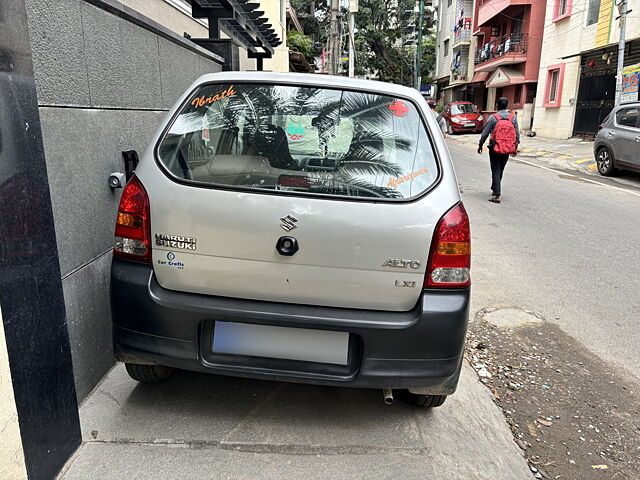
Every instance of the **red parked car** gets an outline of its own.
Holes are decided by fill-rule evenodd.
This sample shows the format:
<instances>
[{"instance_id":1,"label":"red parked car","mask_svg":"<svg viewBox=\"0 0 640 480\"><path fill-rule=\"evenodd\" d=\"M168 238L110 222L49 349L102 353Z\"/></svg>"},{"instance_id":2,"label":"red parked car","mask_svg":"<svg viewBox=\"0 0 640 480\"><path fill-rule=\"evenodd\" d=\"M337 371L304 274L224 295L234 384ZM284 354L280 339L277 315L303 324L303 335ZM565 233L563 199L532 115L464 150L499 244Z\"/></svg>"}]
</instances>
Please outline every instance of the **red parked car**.
<instances>
[{"instance_id":1,"label":"red parked car","mask_svg":"<svg viewBox=\"0 0 640 480\"><path fill-rule=\"evenodd\" d=\"M450 134L460 132L481 132L484 126L483 117L479 114L476 106L470 102L453 102L446 105L445 109L440 113L447 123L447 132Z\"/></svg>"}]
</instances>

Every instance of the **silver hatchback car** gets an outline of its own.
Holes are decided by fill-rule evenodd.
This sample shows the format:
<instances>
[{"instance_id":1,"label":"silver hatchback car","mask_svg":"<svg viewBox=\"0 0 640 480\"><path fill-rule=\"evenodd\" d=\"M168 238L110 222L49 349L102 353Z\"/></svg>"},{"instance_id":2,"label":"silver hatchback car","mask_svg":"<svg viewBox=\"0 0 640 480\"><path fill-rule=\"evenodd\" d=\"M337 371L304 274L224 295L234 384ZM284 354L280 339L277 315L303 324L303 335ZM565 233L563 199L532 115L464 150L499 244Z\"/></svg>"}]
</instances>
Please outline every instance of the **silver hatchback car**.
<instances>
[{"instance_id":1,"label":"silver hatchback car","mask_svg":"<svg viewBox=\"0 0 640 480\"><path fill-rule=\"evenodd\" d=\"M594 144L594 152L599 173L604 176L614 175L618 169L627 169L640 172L640 102L633 102L620 105L612 110L599 127L599 131Z\"/></svg>"},{"instance_id":2,"label":"silver hatchback car","mask_svg":"<svg viewBox=\"0 0 640 480\"><path fill-rule=\"evenodd\" d=\"M462 361L470 294L470 231L448 150L428 105L417 90L379 82L313 75L228 72L203 76L177 102L154 137L123 192L117 216L111 286L115 352L133 379L147 383L161 382L175 368L228 375L340 386L385 389L388 402L394 389L421 407L437 407L456 389Z\"/></svg>"}]
</instances>

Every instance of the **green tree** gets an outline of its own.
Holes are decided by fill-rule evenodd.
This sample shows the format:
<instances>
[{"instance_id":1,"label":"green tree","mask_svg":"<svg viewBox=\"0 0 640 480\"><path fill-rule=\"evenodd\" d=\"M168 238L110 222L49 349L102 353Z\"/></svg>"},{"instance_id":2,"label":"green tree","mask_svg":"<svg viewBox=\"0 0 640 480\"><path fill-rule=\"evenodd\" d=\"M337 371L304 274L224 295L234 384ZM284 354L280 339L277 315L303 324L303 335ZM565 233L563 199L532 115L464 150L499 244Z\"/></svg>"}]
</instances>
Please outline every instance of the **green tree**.
<instances>
[{"instance_id":1,"label":"green tree","mask_svg":"<svg viewBox=\"0 0 640 480\"><path fill-rule=\"evenodd\" d=\"M381 80L413 86L415 71L415 40L418 28L422 28L423 36L423 56L421 64L421 72L424 82L431 79L429 73L433 67L434 59L434 43L430 33L431 24L425 21L419 26L416 10L418 0L398 0L391 5L385 0L361 0L358 12L355 17L356 27L355 41L356 45L356 74L374 76Z\"/></svg>"},{"instance_id":2,"label":"green tree","mask_svg":"<svg viewBox=\"0 0 640 480\"><path fill-rule=\"evenodd\" d=\"M320 55L322 46L326 44L327 29L329 17L328 12L328 6L326 0L291 0L291 4L297 13L304 29L304 34L311 38L314 52L313 55Z\"/></svg>"},{"instance_id":3,"label":"green tree","mask_svg":"<svg viewBox=\"0 0 640 480\"><path fill-rule=\"evenodd\" d=\"M435 49L436 45L436 39L435 32L430 29L424 38L423 36L423 50L421 66L422 85L433 83L433 75L435 71L436 53Z\"/></svg>"},{"instance_id":4,"label":"green tree","mask_svg":"<svg viewBox=\"0 0 640 480\"><path fill-rule=\"evenodd\" d=\"M310 36L305 35L294 29L293 29L288 32L287 37L287 46L291 49L300 53L309 61L313 62L314 53L314 49L313 42Z\"/></svg>"}]
</instances>

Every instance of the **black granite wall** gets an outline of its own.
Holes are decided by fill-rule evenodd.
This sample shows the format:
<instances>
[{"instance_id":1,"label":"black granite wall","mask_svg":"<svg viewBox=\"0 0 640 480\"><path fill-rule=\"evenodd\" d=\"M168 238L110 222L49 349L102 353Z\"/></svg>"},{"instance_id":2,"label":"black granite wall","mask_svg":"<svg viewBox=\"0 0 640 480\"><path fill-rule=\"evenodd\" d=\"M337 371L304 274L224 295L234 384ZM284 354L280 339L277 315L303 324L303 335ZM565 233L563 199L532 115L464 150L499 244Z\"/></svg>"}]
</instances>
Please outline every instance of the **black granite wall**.
<instances>
[{"instance_id":1,"label":"black granite wall","mask_svg":"<svg viewBox=\"0 0 640 480\"><path fill-rule=\"evenodd\" d=\"M30 480L51 480L81 442L74 380L55 233L34 79L24 0L1 0L0 5L0 300L11 373L27 471Z\"/></svg>"}]
</instances>

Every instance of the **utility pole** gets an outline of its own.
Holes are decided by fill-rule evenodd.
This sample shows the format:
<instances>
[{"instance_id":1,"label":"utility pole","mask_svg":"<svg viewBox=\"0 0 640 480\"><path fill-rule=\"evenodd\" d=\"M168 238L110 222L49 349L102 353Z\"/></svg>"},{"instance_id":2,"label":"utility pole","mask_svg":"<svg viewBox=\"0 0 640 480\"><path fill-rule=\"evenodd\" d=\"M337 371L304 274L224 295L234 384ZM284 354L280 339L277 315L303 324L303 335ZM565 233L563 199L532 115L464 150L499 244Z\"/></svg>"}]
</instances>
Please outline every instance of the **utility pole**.
<instances>
[{"instance_id":1,"label":"utility pole","mask_svg":"<svg viewBox=\"0 0 640 480\"><path fill-rule=\"evenodd\" d=\"M349 59L348 77L355 77L355 47L354 42L355 14L358 10L358 0L349 0L349 15L348 19L349 41L349 51L348 55Z\"/></svg>"},{"instance_id":2,"label":"utility pole","mask_svg":"<svg viewBox=\"0 0 640 480\"><path fill-rule=\"evenodd\" d=\"M424 13L424 0L420 0L419 7L418 31L417 34L416 58L415 67L415 88L420 91L421 85L421 68L422 46L423 17Z\"/></svg>"},{"instance_id":3,"label":"utility pole","mask_svg":"<svg viewBox=\"0 0 640 480\"><path fill-rule=\"evenodd\" d=\"M621 102L621 97L623 85L622 86L623 78L624 56L625 45L626 25L626 16L632 10L627 10L627 0L619 0L617 6L620 14L619 18L620 22L619 29L620 27L620 36L618 50L617 75L616 78L615 106L618 106Z\"/></svg>"},{"instance_id":4,"label":"utility pole","mask_svg":"<svg viewBox=\"0 0 640 480\"><path fill-rule=\"evenodd\" d=\"M331 0L330 13L330 25L328 43L329 58L328 73L334 75L338 73L339 55L338 49L340 44L338 23L339 17L340 0Z\"/></svg>"}]
</instances>

